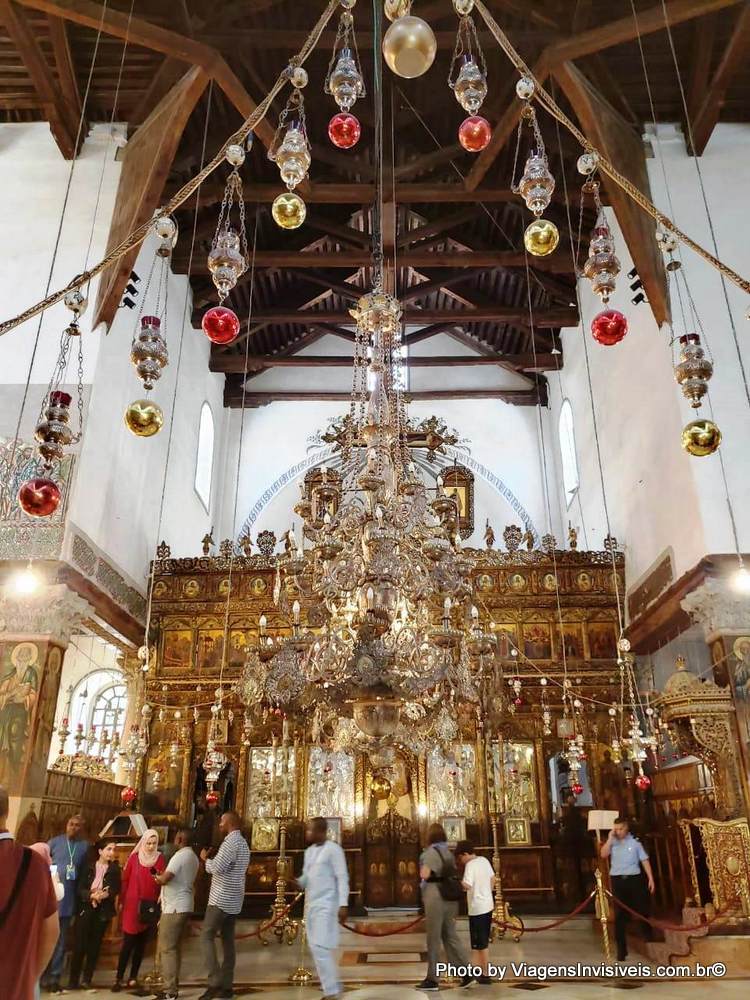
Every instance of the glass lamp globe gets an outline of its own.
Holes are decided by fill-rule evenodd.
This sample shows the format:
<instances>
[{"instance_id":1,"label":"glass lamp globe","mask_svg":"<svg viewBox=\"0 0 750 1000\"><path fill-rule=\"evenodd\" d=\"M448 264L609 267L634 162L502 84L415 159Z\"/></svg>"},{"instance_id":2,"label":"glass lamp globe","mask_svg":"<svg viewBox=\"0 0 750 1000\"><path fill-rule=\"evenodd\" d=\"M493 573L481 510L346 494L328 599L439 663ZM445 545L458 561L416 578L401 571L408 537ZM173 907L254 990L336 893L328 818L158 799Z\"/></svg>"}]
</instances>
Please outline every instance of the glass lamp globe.
<instances>
[{"instance_id":1,"label":"glass lamp globe","mask_svg":"<svg viewBox=\"0 0 750 1000\"><path fill-rule=\"evenodd\" d=\"M284 192L275 199L272 205L272 215L275 222L283 229L291 230L299 228L304 222L306 215L306 207L304 202L295 192Z\"/></svg>"}]
</instances>

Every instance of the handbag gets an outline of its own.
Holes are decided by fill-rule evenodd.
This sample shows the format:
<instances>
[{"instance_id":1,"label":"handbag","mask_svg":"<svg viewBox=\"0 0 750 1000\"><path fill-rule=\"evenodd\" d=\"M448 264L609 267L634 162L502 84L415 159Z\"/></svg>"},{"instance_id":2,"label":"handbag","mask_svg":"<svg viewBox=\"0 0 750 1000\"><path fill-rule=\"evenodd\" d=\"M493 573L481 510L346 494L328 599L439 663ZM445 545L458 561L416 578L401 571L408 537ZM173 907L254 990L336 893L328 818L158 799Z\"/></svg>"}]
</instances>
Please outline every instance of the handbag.
<instances>
[{"instance_id":1,"label":"handbag","mask_svg":"<svg viewBox=\"0 0 750 1000\"><path fill-rule=\"evenodd\" d=\"M436 879L441 897L445 901L459 901L462 897L464 891L459 878L453 857L449 852L447 856L436 847L443 863L443 875Z\"/></svg>"},{"instance_id":2,"label":"handbag","mask_svg":"<svg viewBox=\"0 0 750 1000\"><path fill-rule=\"evenodd\" d=\"M138 918L140 922L148 926L157 924L161 915L161 907L158 901L141 899L139 902L138 909Z\"/></svg>"}]
</instances>

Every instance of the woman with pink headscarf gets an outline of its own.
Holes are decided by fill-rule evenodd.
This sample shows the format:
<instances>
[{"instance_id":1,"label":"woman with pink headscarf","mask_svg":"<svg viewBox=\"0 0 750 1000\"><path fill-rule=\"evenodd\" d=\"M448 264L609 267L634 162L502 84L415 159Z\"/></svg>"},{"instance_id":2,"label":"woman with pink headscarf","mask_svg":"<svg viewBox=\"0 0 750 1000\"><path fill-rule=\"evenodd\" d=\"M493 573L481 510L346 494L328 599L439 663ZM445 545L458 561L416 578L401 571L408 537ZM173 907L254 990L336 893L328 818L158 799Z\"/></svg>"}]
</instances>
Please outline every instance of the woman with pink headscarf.
<instances>
[{"instance_id":1,"label":"woman with pink headscarf","mask_svg":"<svg viewBox=\"0 0 750 1000\"><path fill-rule=\"evenodd\" d=\"M137 978L148 938L157 925L159 917L158 899L162 886L154 879L165 867L164 857L158 852L159 836L157 830L149 829L142 836L129 857L123 873L120 900L122 919L123 941L118 961L116 981L111 990L118 993L122 988L127 966L130 961L130 977L127 983L128 988L138 987Z\"/></svg>"}]
</instances>

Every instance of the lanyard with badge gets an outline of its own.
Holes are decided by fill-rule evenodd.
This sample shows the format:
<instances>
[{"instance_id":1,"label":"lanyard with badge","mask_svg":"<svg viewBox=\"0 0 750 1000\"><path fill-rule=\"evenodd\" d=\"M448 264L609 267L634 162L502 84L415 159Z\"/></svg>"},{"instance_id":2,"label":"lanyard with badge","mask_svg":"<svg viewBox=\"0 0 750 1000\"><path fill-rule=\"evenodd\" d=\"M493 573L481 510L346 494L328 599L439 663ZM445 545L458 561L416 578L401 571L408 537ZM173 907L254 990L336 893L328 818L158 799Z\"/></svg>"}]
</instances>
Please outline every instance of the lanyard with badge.
<instances>
[{"instance_id":1,"label":"lanyard with badge","mask_svg":"<svg viewBox=\"0 0 750 1000\"><path fill-rule=\"evenodd\" d=\"M75 857L76 851L75 842L73 842L73 846L71 848L71 842L66 837L66 844L69 855L69 863L66 867L65 876L66 881L75 881L76 877L76 872Z\"/></svg>"}]
</instances>

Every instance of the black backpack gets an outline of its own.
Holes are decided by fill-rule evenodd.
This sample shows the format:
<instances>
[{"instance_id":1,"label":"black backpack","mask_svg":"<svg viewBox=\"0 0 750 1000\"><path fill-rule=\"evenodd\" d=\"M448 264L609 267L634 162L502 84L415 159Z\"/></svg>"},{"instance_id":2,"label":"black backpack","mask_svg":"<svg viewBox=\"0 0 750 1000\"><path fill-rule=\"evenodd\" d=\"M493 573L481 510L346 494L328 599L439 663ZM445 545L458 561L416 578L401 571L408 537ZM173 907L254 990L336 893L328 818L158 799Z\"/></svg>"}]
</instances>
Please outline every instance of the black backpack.
<instances>
[{"instance_id":1,"label":"black backpack","mask_svg":"<svg viewBox=\"0 0 750 1000\"><path fill-rule=\"evenodd\" d=\"M448 901L458 901L462 898L464 890L459 879L454 857L450 851L445 854L441 851L437 845L434 845L440 856L443 863L443 871L442 875L436 878L438 889L443 900Z\"/></svg>"}]
</instances>

